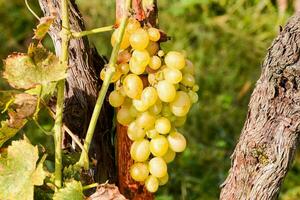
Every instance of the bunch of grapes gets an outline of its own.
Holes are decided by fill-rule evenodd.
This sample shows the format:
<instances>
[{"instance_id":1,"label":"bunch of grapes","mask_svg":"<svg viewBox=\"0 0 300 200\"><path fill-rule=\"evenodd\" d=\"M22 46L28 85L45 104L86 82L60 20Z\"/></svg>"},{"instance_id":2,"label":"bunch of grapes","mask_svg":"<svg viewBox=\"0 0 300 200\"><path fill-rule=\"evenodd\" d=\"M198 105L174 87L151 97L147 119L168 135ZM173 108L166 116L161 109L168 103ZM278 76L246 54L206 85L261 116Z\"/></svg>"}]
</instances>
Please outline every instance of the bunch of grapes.
<instances>
[{"instance_id":1,"label":"bunch of grapes","mask_svg":"<svg viewBox=\"0 0 300 200\"><path fill-rule=\"evenodd\" d=\"M121 42L116 71L112 79L115 84L115 90L110 93L109 97L109 101L112 106L118 108L117 115L117 122L128 127L127 133L129 138L133 141L130 151L131 157L135 163L131 166L130 173L132 178L137 181L144 183L146 188L149 192L154 192L158 190L159 185L164 185L168 180L167 164L174 160L176 152L181 152L185 150L186 146L186 139L176 128L181 126L186 122L186 117L192 104L198 101L197 90L200 88L195 83L195 70L193 65L182 53L175 51L171 51L165 54L159 47L158 41L160 40L161 35L158 29L151 27L141 27L141 24L135 19L131 18L127 24L123 38ZM115 41L119 31L117 28L112 36L111 41L112 45L115 45ZM105 73L105 68L101 73L101 78L104 79Z\"/></svg>"}]
</instances>

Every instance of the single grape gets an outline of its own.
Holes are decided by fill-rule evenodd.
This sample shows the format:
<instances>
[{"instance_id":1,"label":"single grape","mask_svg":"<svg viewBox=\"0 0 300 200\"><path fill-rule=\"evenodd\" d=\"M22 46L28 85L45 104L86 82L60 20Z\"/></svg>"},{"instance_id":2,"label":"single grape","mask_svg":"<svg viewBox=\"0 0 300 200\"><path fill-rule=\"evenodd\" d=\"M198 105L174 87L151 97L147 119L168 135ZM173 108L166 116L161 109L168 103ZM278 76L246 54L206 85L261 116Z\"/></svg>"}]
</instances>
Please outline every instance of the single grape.
<instances>
[{"instance_id":1,"label":"single grape","mask_svg":"<svg viewBox=\"0 0 300 200\"><path fill-rule=\"evenodd\" d=\"M113 83L119 80L122 74L118 69L117 69L113 75L110 82ZM102 81L103 79L104 81L106 73L106 69L104 68L103 68L100 73L100 77Z\"/></svg>"},{"instance_id":2,"label":"single grape","mask_svg":"<svg viewBox=\"0 0 300 200\"><path fill-rule=\"evenodd\" d=\"M146 130L146 134L148 138L154 138L158 136L160 134L155 130L157 129L151 129L147 131Z\"/></svg>"},{"instance_id":3,"label":"single grape","mask_svg":"<svg viewBox=\"0 0 300 200\"><path fill-rule=\"evenodd\" d=\"M129 125L128 127L127 134L129 138L133 141L143 139L145 137L146 133L144 129L139 126L138 125L136 121L132 121Z\"/></svg>"},{"instance_id":4,"label":"single grape","mask_svg":"<svg viewBox=\"0 0 300 200\"><path fill-rule=\"evenodd\" d=\"M158 97L164 102L170 102L174 100L176 94L176 90L173 84L172 84L165 80L161 81L159 81L156 87L157 89Z\"/></svg>"},{"instance_id":5,"label":"single grape","mask_svg":"<svg viewBox=\"0 0 300 200\"><path fill-rule=\"evenodd\" d=\"M170 68L168 67L163 70L164 74L164 79L173 84L175 84L179 83L182 79L182 75L181 71L175 68Z\"/></svg>"},{"instance_id":6,"label":"single grape","mask_svg":"<svg viewBox=\"0 0 300 200\"><path fill-rule=\"evenodd\" d=\"M196 92L190 91L189 90L188 94L192 103L196 103L198 100L198 94Z\"/></svg>"},{"instance_id":7,"label":"single grape","mask_svg":"<svg viewBox=\"0 0 300 200\"><path fill-rule=\"evenodd\" d=\"M150 40L155 42L159 40L160 38L160 33L158 29L154 28L153 29L152 27L148 29L148 33L149 37Z\"/></svg>"},{"instance_id":8,"label":"single grape","mask_svg":"<svg viewBox=\"0 0 300 200\"><path fill-rule=\"evenodd\" d=\"M142 112L146 111L148 108L148 106L142 101L137 99L133 99L132 103L134 107L135 107L137 111Z\"/></svg>"},{"instance_id":9,"label":"single grape","mask_svg":"<svg viewBox=\"0 0 300 200\"><path fill-rule=\"evenodd\" d=\"M159 51L159 47L158 43L150 41L146 49L149 53L151 57L152 56L154 55Z\"/></svg>"},{"instance_id":10,"label":"single grape","mask_svg":"<svg viewBox=\"0 0 300 200\"><path fill-rule=\"evenodd\" d=\"M130 174L132 178L136 181L137 181L141 182L146 180L149 174L149 172L147 164L143 163L134 163L130 168Z\"/></svg>"},{"instance_id":11,"label":"single grape","mask_svg":"<svg viewBox=\"0 0 300 200\"><path fill-rule=\"evenodd\" d=\"M158 98L157 92L155 88L150 86L145 88L144 87L144 91L143 89L141 96L141 99L148 107L153 106L156 102Z\"/></svg>"},{"instance_id":12,"label":"single grape","mask_svg":"<svg viewBox=\"0 0 300 200\"><path fill-rule=\"evenodd\" d=\"M162 158L164 159L166 163L168 163L172 162L175 158L176 154L172 149L168 148L168 151L164 154Z\"/></svg>"},{"instance_id":13,"label":"single grape","mask_svg":"<svg viewBox=\"0 0 300 200\"><path fill-rule=\"evenodd\" d=\"M159 135L159 136L152 138L150 142L150 152L155 156L160 156L160 157L164 155L167 152L168 148L168 141L165 136Z\"/></svg>"},{"instance_id":14,"label":"single grape","mask_svg":"<svg viewBox=\"0 0 300 200\"><path fill-rule=\"evenodd\" d=\"M182 78L181 83L182 84L189 87L193 87L195 83L195 79L194 76L188 73L186 74L184 74Z\"/></svg>"},{"instance_id":15,"label":"single grape","mask_svg":"<svg viewBox=\"0 0 300 200\"><path fill-rule=\"evenodd\" d=\"M170 129L171 129L171 125L170 121L166 118L165 117L162 117L158 118L155 122L155 129L161 134L165 134L169 133Z\"/></svg>"},{"instance_id":16,"label":"single grape","mask_svg":"<svg viewBox=\"0 0 300 200\"><path fill-rule=\"evenodd\" d=\"M128 23L126 27L126 31L131 34L132 33L133 33L142 26L140 24L136 19L132 18L131 17L128 21Z\"/></svg>"},{"instance_id":17,"label":"single grape","mask_svg":"<svg viewBox=\"0 0 300 200\"><path fill-rule=\"evenodd\" d=\"M111 92L109 96L109 101L110 105L112 105L114 107L118 107L122 105L124 101L125 98L124 97L120 92L121 91L115 90Z\"/></svg>"},{"instance_id":18,"label":"single grape","mask_svg":"<svg viewBox=\"0 0 300 200\"><path fill-rule=\"evenodd\" d=\"M117 120L120 124L124 125L124 126L129 124L133 119L130 114L129 109L127 108L122 107L122 108L118 110L117 115Z\"/></svg>"},{"instance_id":19,"label":"single grape","mask_svg":"<svg viewBox=\"0 0 300 200\"><path fill-rule=\"evenodd\" d=\"M165 57L165 62L167 66L171 68L175 68L180 70L181 69L185 66L185 60L184 56L180 52L174 51L170 51Z\"/></svg>"},{"instance_id":20,"label":"single grape","mask_svg":"<svg viewBox=\"0 0 300 200\"><path fill-rule=\"evenodd\" d=\"M129 71L129 64L127 63L122 63L118 65L118 67L119 71L123 74L127 74Z\"/></svg>"},{"instance_id":21,"label":"single grape","mask_svg":"<svg viewBox=\"0 0 300 200\"><path fill-rule=\"evenodd\" d=\"M134 118L136 118L139 113L139 111L133 106L135 105L131 105L129 108L130 115Z\"/></svg>"},{"instance_id":22,"label":"single grape","mask_svg":"<svg viewBox=\"0 0 300 200\"><path fill-rule=\"evenodd\" d=\"M150 60L150 56L148 52L145 50L135 50L132 54L129 65L130 65L130 71L134 72L132 73L138 74L138 75L143 73Z\"/></svg>"},{"instance_id":23,"label":"single grape","mask_svg":"<svg viewBox=\"0 0 300 200\"><path fill-rule=\"evenodd\" d=\"M174 151L177 152L181 152L185 150L186 146L186 140L185 138L181 133L177 132L174 132L170 133L167 137L169 143L169 147Z\"/></svg>"},{"instance_id":24,"label":"single grape","mask_svg":"<svg viewBox=\"0 0 300 200\"><path fill-rule=\"evenodd\" d=\"M126 63L128 63L131 57L131 53L127 50L123 50L119 52L118 55L117 60L117 64Z\"/></svg>"},{"instance_id":25,"label":"single grape","mask_svg":"<svg viewBox=\"0 0 300 200\"><path fill-rule=\"evenodd\" d=\"M147 111L142 113L141 113L136 120L137 121L137 125L147 130L148 130L153 127L156 119L156 117L149 112Z\"/></svg>"},{"instance_id":26,"label":"single grape","mask_svg":"<svg viewBox=\"0 0 300 200\"><path fill-rule=\"evenodd\" d=\"M146 66L144 65L140 65L136 60L132 59L131 59L129 63L129 68L131 72L137 75L143 74L146 68Z\"/></svg>"},{"instance_id":27,"label":"single grape","mask_svg":"<svg viewBox=\"0 0 300 200\"><path fill-rule=\"evenodd\" d=\"M185 116L188 112L190 108L191 104L190 98L189 97L187 93L182 91L178 91L176 94L176 96L173 102L170 103L170 108L173 114L180 117Z\"/></svg>"},{"instance_id":28,"label":"single grape","mask_svg":"<svg viewBox=\"0 0 300 200\"><path fill-rule=\"evenodd\" d=\"M124 90L127 96L131 98L136 99L140 98L141 92L142 94L143 87L143 83L140 77L134 74L128 74L123 81L123 84Z\"/></svg>"},{"instance_id":29,"label":"single grape","mask_svg":"<svg viewBox=\"0 0 300 200\"><path fill-rule=\"evenodd\" d=\"M154 105L149 108L149 112L150 112L155 115L161 114L160 113L162 109L162 103L158 98Z\"/></svg>"},{"instance_id":30,"label":"single grape","mask_svg":"<svg viewBox=\"0 0 300 200\"><path fill-rule=\"evenodd\" d=\"M152 175L158 178L160 178L166 175L167 173L167 165L165 161L160 157L156 157L152 158L149 162L149 170Z\"/></svg>"},{"instance_id":31,"label":"single grape","mask_svg":"<svg viewBox=\"0 0 300 200\"><path fill-rule=\"evenodd\" d=\"M132 33L129 39L130 44L134 49L141 50L145 49L149 43L149 37L147 31L141 28L138 28Z\"/></svg>"},{"instance_id":32,"label":"single grape","mask_svg":"<svg viewBox=\"0 0 300 200\"><path fill-rule=\"evenodd\" d=\"M160 68L161 66L161 59L157 56L152 56L149 63L149 67L154 70L156 70Z\"/></svg>"},{"instance_id":33,"label":"single grape","mask_svg":"<svg viewBox=\"0 0 300 200\"><path fill-rule=\"evenodd\" d=\"M134 141L132 145L130 150L131 158L136 161L139 162L143 162L147 160L150 155L149 141L145 139L140 140Z\"/></svg>"},{"instance_id":34,"label":"single grape","mask_svg":"<svg viewBox=\"0 0 300 200\"><path fill-rule=\"evenodd\" d=\"M149 73L148 76L148 81L151 86L152 84L152 86L157 84L157 81L155 73Z\"/></svg>"},{"instance_id":35,"label":"single grape","mask_svg":"<svg viewBox=\"0 0 300 200\"><path fill-rule=\"evenodd\" d=\"M158 56L161 57L165 56L164 55L164 51L163 50L159 50L158 52Z\"/></svg>"},{"instance_id":36,"label":"single grape","mask_svg":"<svg viewBox=\"0 0 300 200\"><path fill-rule=\"evenodd\" d=\"M195 69L193 63L189 60L186 59L186 65L182 70L182 71L184 74L187 73L194 75L195 73Z\"/></svg>"},{"instance_id":37,"label":"single grape","mask_svg":"<svg viewBox=\"0 0 300 200\"><path fill-rule=\"evenodd\" d=\"M195 84L192 88L193 91L196 92L199 90L199 85Z\"/></svg>"},{"instance_id":38,"label":"single grape","mask_svg":"<svg viewBox=\"0 0 300 200\"><path fill-rule=\"evenodd\" d=\"M151 175L149 176L148 177L145 182L145 186L148 191L152 193L156 192L157 191L159 186L159 182L157 178Z\"/></svg>"},{"instance_id":39,"label":"single grape","mask_svg":"<svg viewBox=\"0 0 300 200\"><path fill-rule=\"evenodd\" d=\"M129 41L129 36L130 36L128 32L125 31L123 35L122 41L120 45L120 49L124 49L128 48L130 44ZM116 40L119 34L119 29L116 29L113 33L111 38L111 42L112 46L114 46L116 42Z\"/></svg>"},{"instance_id":40,"label":"single grape","mask_svg":"<svg viewBox=\"0 0 300 200\"><path fill-rule=\"evenodd\" d=\"M168 172L164 177L158 178L159 182L160 187L161 186L164 185L168 182L169 178Z\"/></svg>"}]
</instances>

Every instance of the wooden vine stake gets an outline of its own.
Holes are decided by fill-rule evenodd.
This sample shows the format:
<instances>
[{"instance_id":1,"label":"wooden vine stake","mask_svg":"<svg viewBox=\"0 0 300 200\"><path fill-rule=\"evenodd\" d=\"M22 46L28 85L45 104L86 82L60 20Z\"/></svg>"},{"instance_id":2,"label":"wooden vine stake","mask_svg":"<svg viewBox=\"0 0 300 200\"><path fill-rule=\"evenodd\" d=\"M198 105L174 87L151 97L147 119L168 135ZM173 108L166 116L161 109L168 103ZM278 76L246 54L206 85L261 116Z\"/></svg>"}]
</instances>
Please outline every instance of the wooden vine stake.
<instances>
[{"instance_id":1,"label":"wooden vine stake","mask_svg":"<svg viewBox=\"0 0 300 200\"><path fill-rule=\"evenodd\" d=\"M117 170L118 186L121 193L127 198L131 200L150 200L154 199L154 195L146 190L146 188L140 183L133 180L130 175L130 167L134 162L131 158L130 153L130 149L132 142L127 135L127 127L117 123L117 140L116 147L117 151L116 155L117 159ZM144 9L142 0L132 0L133 16L141 22L149 24L156 28L157 22L157 10L156 1L147 1L146 9ZM125 4L125 0L116 0L116 23L118 24L120 20L123 15ZM144 85L147 85L147 79L143 78Z\"/></svg>"}]
</instances>

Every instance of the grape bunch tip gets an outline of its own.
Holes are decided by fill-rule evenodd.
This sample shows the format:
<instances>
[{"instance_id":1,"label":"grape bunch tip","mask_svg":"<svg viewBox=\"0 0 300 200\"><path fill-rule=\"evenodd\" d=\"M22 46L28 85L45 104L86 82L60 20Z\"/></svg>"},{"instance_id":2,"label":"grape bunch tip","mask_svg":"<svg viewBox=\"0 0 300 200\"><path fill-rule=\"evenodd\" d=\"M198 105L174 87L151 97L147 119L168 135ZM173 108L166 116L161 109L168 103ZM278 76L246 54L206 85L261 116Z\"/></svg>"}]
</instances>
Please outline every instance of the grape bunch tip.
<instances>
[{"instance_id":1,"label":"grape bunch tip","mask_svg":"<svg viewBox=\"0 0 300 200\"><path fill-rule=\"evenodd\" d=\"M114 107L118 108L117 115L117 120L121 125L128 126L127 135L133 142L130 150L130 154L134 162L130 169L130 175L134 180L145 184L146 189L150 192L156 192L159 186L166 184L169 178L167 164L174 160L176 153L183 152L186 147L186 139L176 128L184 125L188 113L192 105L198 101L198 97L197 93L199 87L195 82L195 68L191 61L187 60L181 52L175 51L165 52L159 48L160 32L158 29L151 27L142 27L140 23L133 18L130 18L127 24L120 47L116 69L111 81L115 84L115 90L110 93L109 98L109 103ZM111 44L114 46L119 29L116 29L112 35ZM103 80L105 76L105 69L103 69L100 75Z\"/></svg>"}]
</instances>

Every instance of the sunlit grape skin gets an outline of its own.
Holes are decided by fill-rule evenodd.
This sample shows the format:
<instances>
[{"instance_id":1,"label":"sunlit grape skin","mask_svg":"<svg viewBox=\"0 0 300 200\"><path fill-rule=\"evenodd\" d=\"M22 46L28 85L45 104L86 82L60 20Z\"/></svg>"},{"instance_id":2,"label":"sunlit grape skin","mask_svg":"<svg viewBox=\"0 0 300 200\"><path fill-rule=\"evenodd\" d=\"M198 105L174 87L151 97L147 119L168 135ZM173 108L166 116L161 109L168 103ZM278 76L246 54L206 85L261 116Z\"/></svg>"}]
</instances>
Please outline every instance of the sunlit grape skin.
<instances>
[{"instance_id":1,"label":"sunlit grape skin","mask_svg":"<svg viewBox=\"0 0 300 200\"><path fill-rule=\"evenodd\" d=\"M160 33L158 29L154 28L152 28L152 27L148 29L148 30L149 39L152 41L158 41L160 38Z\"/></svg>"},{"instance_id":2,"label":"sunlit grape skin","mask_svg":"<svg viewBox=\"0 0 300 200\"><path fill-rule=\"evenodd\" d=\"M158 98L157 92L155 88L150 86L145 88L144 87L144 91L143 89L141 96L141 99L148 107L153 106L156 102Z\"/></svg>"},{"instance_id":3,"label":"sunlit grape skin","mask_svg":"<svg viewBox=\"0 0 300 200\"><path fill-rule=\"evenodd\" d=\"M172 84L165 80L161 81L159 81L156 87L159 98L164 102L170 102L174 100L176 94L176 90L173 84Z\"/></svg>"},{"instance_id":4,"label":"sunlit grape skin","mask_svg":"<svg viewBox=\"0 0 300 200\"><path fill-rule=\"evenodd\" d=\"M165 154L168 150L168 141L165 136L159 135L158 136L151 139L150 144L150 152L155 156L160 156L160 157L164 155L165 155Z\"/></svg>"},{"instance_id":5,"label":"sunlit grape skin","mask_svg":"<svg viewBox=\"0 0 300 200\"><path fill-rule=\"evenodd\" d=\"M181 152L185 150L186 146L186 140L185 138L181 133L177 132L173 132L169 134L167 138L168 138L169 143L169 147L175 152Z\"/></svg>"},{"instance_id":6,"label":"sunlit grape skin","mask_svg":"<svg viewBox=\"0 0 300 200\"><path fill-rule=\"evenodd\" d=\"M145 50L135 50L133 53L129 63L130 69L131 72L136 74L138 75L142 74L145 70L150 60L150 57L149 53Z\"/></svg>"},{"instance_id":7,"label":"sunlit grape skin","mask_svg":"<svg viewBox=\"0 0 300 200\"><path fill-rule=\"evenodd\" d=\"M129 32L128 34L125 30L122 41L120 45L120 49L127 49L125 48L129 47L130 43L129 42ZM116 29L113 33L111 38L111 42L112 46L114 46L119 33L119 29Z\"/></svg>"},{"instance_id":8,"label":"sunlit grape skin","mask_svg":"<svg viewBox=\"0 0 300 200\"><path fill-rule=\"evenodd\" d=\"M155 122L155 128L157 131L158 132L161 134L166 134L170 131L171 127L171 123L170 122L167 118L163 117L158 118Z\"/></svg>"},{"instance_id":9,"label":"sunlit grape skin","mask_svg":"<svg viewBox=\"0 0 300 200\"><path fill-rule=\"evenodd\" d=\"M170 68L168 67L163 70L164 74L164 78L169 82L173 84L175 84L179 83L182 79L182 73L180 72L181 71L175 68Z\"/></svg>"},{"instance_id":10,"label":"sunlit grape skin","mask_svg":"<svg viewBox=\"0 0 300 200\"><path fill-rule=\"evenodd\" d=\"M158 178L159 182L160 187L161 186L164 185L168 182L169 178L168 172L164 177Z\"/></svg>"},{"instance_id":11,"label":"sunlit grape skin","mask_svg":"<svg viewBox=\"0 0 300 200\"><path fill-rule=\"evenodd\" d=\"M155 176L152 175L148 176L148 177L145 182L145 186L148 191L152 193L156 192L157 191L159 186L159 182L157 178Z\"/></svg>"},{"instance_id":12,"label":"sunlit grape skin","mask_svg":"<svg viewBox=\"0 0 300 200\"><path fill-rule=\"evenodd\" d=\"M162 158L164 159L166 163L169 163L173 161L176 155L176 154L172 149L168 148L168 151L164 154Z\"/></svg>"},{"instance_id":13,"label":"sunlit grape skin","mask_svg":"<svg viewBox=\"0 0 300 200\"><path fill-rule=\"evenodd\" d=\"M149 174L148 166L144 163L134 163L130 168L130 174L132 178L136 181L140 181L141 182L146 180Z\"/></svg>"},{"instance_id":14,"label":"sunlit grape skin","mask_svg":"<svg viewBox=\"0 0 300 200\"><path fill-rule=\"evenodd\" d=\"M138 99L140 96L142 92L143 88L143 83L141 79L141 78L134 74L130 74L126 76L123 83L124 89L127 96L133 99Z\"/></svg>"},{"instance_id":15,"label":"sunlit grape skin","mask_svg":"<svg viewBox=\"0 0 300 200\"><path fill-rule=\"evenodd\" d=\"M114 107L119 107L123 104L124 100L124 97L119 91L115 90L116 91L112 91L109 96L109 101L110 105L112 105Z\"/></svg>"},{"instance_id":16,"label":"sunlit grape skin","mask_svg":"<svg viewBox=\"0 0 300 200\"><path fill-rule=\"evenodd\" d=\"M118 110L117 115L117 120L120 124L124 125L128 125L133 119L132 116L131 116L128 108L122 108Z\"/></svg>"},{"instance_id":17,"label":"sunlit grape skin","mask_svg":"<svg viewBox=\"0 0 300 200\"><path fill-rule=\"evenodd\" d=\"M136 121L137 121L137 125L147 130L153 127L156 119L154 115L147 111L142 113L138 116L138 117Z\"/></svg>"},{"instance_id":18,"label":"sunlit grape skin","mask_svg":"<svg viewBox=\"0 0 300 200\"><path fill-rule=\"evenodd\" d=\"M155 56L151 57L151 58L149 62L149 67L154 70L156 70L160 68L161 66L161 60L158 56Z\"/></svg>"},{"instance_id":19,"label":"sunlit grape skin","mask_svg":"<svg viewBox=\"0 0 300 200\"><path fill-rule=\"evenodd\" d=\"M175 68L180 70L181 69L185 66L185 59L183 55L179 52L175 51L170 51L165 57L165 62L167 66L171 68Z\"/></svg>"},{"instance_id":20,"label":"sunlit grape skin","mask_svg":"<svg viewBox=\"0 0 300 200\"><path fill-rule=\"evenodd\" d=\"M159 178L165 176L167 173L167 165L165 161L160 157L156 157L152 158L149 162L149 170L152 175Z\"/></svg>"},{"instance_id":21,"label":"sunlit grape skin","mask_svg":"<svg viewBox=\"0 0 300 200\"><path fill-rule=\"evenodd\" d=\"M145 139L141 139L143 140L138 140L133 143L130 150L131 158L136 161L139 162L143 162L147 160L150 154L150 150L149 145L150 147L149 141Z\"/></svg>"},{"instance_id":22,"label":"sunlit grape skin","mask_svg":"<svg viewBox=\"0 0 300 200\"><path fill-rule=\"evenodd\" d=\"M190 108L191 104L190 98L186 92L180 91L179 90L176 94L176 96L172 102L170 104L170 108L173 114L177 116L181 117L185 116L188 112Z\"/></svg>"},{"instance_id":23,"label":"sunlit grape skin","mask_svg":"<svg viewBox=\"0 0 300 200\"><path fill-rule=\"evenodd\" d=\"M137 50L142 50L146 48L149 43L149 37L147 31L141 28L138 28L132 33L129 39L130 44L132 47L133 48Z\"/></svg>"},{"instance_id":24,"label":"sunlit grape skin","mask_svg":"<svg viewBox=\"0 0 300 200\"><path fill-rule=\"evenodd\" d=\"M126 27L126 31L129 33L133 33L134 32L139 28L141 27L140 23L135 19L134 18L130 18L128 21L128 23Z\"/></svg>"},{"instance_id":25,"label":"sunlit grape skin","mask_svg":"<svg viewBox=\"0 0 300 200\"><path fill-rule=\"evenodd\" d=\"M132 122L128 125L127 134L130 139L134 141L137 140L143 139L145 137L146 133L146 132L142 127L138 126L137 122L135 121Z\"/></svg>"}]
</instances>

